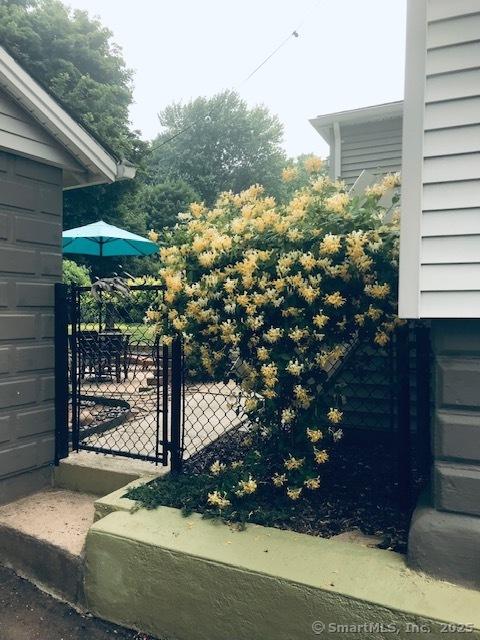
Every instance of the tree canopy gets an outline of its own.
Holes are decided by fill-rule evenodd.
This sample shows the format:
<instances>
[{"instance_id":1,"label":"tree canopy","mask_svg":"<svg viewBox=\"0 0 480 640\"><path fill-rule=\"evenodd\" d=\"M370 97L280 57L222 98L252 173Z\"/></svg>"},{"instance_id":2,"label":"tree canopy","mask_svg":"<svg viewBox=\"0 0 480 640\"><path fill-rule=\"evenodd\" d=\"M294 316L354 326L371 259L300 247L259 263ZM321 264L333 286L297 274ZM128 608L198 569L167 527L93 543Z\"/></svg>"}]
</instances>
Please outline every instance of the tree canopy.
<instances>
[{"instance_id":1,"label":"tree canopy","mask_svg":"<svg viewBox=\"0 0 480 640\"><path fill-rule=\"evenodd\" d=\"M137 217L142 219L147 229L153 229L161 235L162 229L171 227L176 224L178 214L187 210L192 202L200 200L200 196L183 180L167 180L167 181L155 184L142 184L135 194L131 207Z\"/></svg>"},{"instance_id":2,"label":"tree canopy","mask_svg":"<svg viewBox=\"0 0 480 640\"><path fill-rule=\"evenodd\" d=\"M25 69L41 83L83 124L119 157L125 157L140 167L140 175L144 155L148 145L140 139L138 132L131 131L128 112L132 99L132 73L126 66L121 50L112 40L112 33L102 25L98 19L90 17L86 11L71 10L58 0L0 0L0 40ZM110 185L97 186L65 192L63 228L71 228L102 219L135 232L146 233L141 221L125 204L131 202L138 187L138 181L126 181ZM112 260L105 269L119 269L118 261ZM95 260L86 258L81 260L96 268Z\"/></svg>"},{"instance_id":3,"label":"tree canopy","mask_svg":"<svg viewBox=\"0 0 480 640\"><path fill-rule=\"evenodd\" d=\"M163 131L153 142L150 168L154 179L162 181L166 178L183 179L194 189L207 204L211 205L222 191L240 191L255 183L261 183L269 194L276 195L281 171L285 163L285 154L282 148L283 127L278 118L261 105L251 108L234 91L225 91L210 98L200 97L186 104L174 103L166 107L159 116Z\"/></svg>"},{"instance_id":4,"label":"tree canopy","mask_svg":"<svg viewBox=\"0 0 480 640\"><path fill-rule=\"evenodd\" d=\"M132 73L126 66L120 48L111 41L112 33L97 20L84 11L70 9L57 0L0 0L0 40L32 75L42 83L84 124L120 155L130 155L138 137L130 131L128 109L132 101Z\"/></svg>"}]
</instances>

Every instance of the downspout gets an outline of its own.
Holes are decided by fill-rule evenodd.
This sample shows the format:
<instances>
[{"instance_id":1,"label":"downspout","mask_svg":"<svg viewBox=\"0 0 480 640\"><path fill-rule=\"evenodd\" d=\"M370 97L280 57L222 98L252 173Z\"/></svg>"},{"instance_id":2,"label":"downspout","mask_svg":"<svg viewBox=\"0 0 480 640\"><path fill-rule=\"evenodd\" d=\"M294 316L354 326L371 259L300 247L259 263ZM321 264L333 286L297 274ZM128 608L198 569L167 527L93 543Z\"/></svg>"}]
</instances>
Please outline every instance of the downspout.
<instances>
[{"instance_id":1,"label":"downspout","mask_svg":"<svg viewBox=\"0 0 480 640\"><path fill-rule=\"evenodd\" d=\"M333 123L334 160L333 173L333 178L336 180L341 177L341 135L340 126L337 121Z\"/></svg>"}]
</instances>

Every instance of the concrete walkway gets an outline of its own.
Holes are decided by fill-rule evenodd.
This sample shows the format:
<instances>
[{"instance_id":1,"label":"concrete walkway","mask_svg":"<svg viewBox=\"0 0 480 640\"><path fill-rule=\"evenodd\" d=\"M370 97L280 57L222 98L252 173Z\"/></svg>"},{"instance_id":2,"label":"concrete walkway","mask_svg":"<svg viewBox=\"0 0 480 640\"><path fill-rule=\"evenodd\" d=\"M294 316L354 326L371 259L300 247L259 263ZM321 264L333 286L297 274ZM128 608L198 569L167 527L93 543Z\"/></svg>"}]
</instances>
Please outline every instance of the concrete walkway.
<instances>
[{"instance_id":1,"label":"concrete walkway","mask_svg":"<svg viewBox=\"0 0 480 640\"><path fill-rule=\"evenodd\" d=\"M128 630L92 617L80 614L70 607L58 601L37 589L34 585L19 577L11 570L0 567L0 640L114 640L156 640L149 636Z\"/></svg>"}]
</instances>

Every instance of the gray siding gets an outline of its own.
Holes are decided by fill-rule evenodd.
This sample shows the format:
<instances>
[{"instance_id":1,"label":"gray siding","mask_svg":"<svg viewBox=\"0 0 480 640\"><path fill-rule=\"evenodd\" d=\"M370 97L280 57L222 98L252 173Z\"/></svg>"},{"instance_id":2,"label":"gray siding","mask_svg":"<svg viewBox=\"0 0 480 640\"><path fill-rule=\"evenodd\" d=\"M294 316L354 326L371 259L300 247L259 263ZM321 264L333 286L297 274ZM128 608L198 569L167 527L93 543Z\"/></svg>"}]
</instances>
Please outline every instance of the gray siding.
<instances>
[{"instance_id":1,"label":"gray siding","mask_svg":"<svg viewBox=\"0 0 480 640\"><path fill-rule=\"evenodd\" d=\"M0 149L21 154L34 159L38 159L57 166L70 169L74 171L83 172L83 168L75 161L71 155L64 151L57 141L53 138L25 111L14 102L5 92L0 89Z\"/></svg>"},{"instance_id":2,"label":"gray siding","mask_svg":"<svg viewBox=\"0 0 480 640\"><path fill-rule=\"evenodd\" d=\"M62 170L0 151L0 502L3 498L1 481L26 471L41 468L52 463L54 458L54 282L61 280L62 180Z\"/></svg>"},{"instance_id":3,"label":"gray siding","mask_svg":"<svg viewBox=\"0 0 480 640\"><path fill-rule=\"evenodd\" d=\"M377 175L393 172L400 171L401 167L402 145L402 117L398 117L374 122L359 123L347 125L341 125L341 177L350 187L364 170Z\"/></svg>"},{"instance_id":4,"label":"gray siding","mask_svg":"<svg viewBox=\"0 0 480 640\"><path fill-rule=\"evenodd\" d=\"M476 0L457 0L451 3L444 0L428 0L427 5L424 114L421 244L420 251L420 317L480 317L480 2Z\"/></svg>"}]
</instances>

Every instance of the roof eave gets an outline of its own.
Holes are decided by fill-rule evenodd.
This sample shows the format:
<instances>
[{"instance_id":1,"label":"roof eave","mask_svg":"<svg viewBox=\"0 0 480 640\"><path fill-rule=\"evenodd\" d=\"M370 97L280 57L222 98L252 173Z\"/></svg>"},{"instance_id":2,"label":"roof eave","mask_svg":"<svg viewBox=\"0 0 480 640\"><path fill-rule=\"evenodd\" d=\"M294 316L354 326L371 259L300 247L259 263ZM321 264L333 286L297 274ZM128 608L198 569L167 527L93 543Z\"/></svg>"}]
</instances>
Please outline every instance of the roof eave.
<instances>
[{"instance_id":1,"label":"roof eave","mask_svg":"<svg viewBox=\"0 0 480 640\"><path fill-rule=\"evenodd\" d=\"M336 112L317 116L309 120L312 125L328 143L330 141L330 132L333 125L336 122L340 124L355 124L379 121L403 116L403 101L396 101L396 102L374 105L356 109Z\"/></svg>"},{"instance_id":2,"label":"roof eave","mask_svg":"<svg viewBox=\"0 0 480 640\"><path fill-rule=\"evenodd\" d=\"M68 186L72 188L93 184L110 183L118 180L134 178L136 169L127 163L119 162L90 134L56 102L54 98L39 84L0 46L0 86L10 95L74 157L86 170L86 178L79 176L79 184Z\"/></svg>"}]
</instances>

